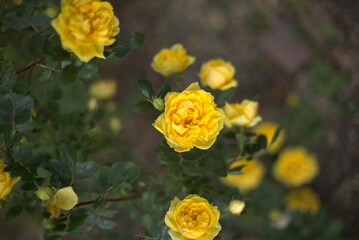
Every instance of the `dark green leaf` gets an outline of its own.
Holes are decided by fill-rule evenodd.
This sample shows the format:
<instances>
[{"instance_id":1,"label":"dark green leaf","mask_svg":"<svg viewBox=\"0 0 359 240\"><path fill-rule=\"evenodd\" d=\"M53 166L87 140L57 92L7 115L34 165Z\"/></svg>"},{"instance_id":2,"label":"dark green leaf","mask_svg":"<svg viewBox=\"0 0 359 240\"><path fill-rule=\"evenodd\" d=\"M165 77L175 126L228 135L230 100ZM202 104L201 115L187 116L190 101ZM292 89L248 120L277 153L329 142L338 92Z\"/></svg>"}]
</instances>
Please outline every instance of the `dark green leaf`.
<instances>
[{"instance_id":1,"label":"dark green leaf","mask_svg":"<svg viewBox=\"0 0 359 240\"><path fill-rule=\"evenodd\" d=\"M140 89L142 94L147 98L149 99L153 98L154 95L152 86L151 82L146 79L141 79L139 80L138 80L137 84L139 88Z\"/></svg>"},{"instance_id":2,"label":"dark green leaf","mask_svg":"<svg viewBox=\"0 0 359 240\"><path fill-rule=\"evenodd\" d=\"M178 154L179 153L169 152L161 152L157 155L157 159L161 162L159 163L166 164L166 165L174 161L178 162L179 160L180 162L180 158Z\"/></svg>"},{"instance_id":3,"label":"dark green leaf","mask_svg":"<svg viewBox=\"0 0 359 240\"><path fill-rule=\"evenodd\" d=\"M160 88L157 94L155 95L158 97L163 98L165 97L167 93L171 91L171 86L168 84L163 84Z\"/></svg>"},{"instance_id":4,"label":"dark green leaf","mask_svg":"<svg viewBox=\"0 0 359 240\"><path fill-rule=\"evenodd\" d=\"M61 78L64 83L66 84L70 84L74 82L76 82L75 81L77 77L77 68L75 66L71 65L67 65L63 70L61 74Z\"/></svg>"},{"instance_id":5,"label":"dark green leaf","mask_svg":"<svg viewBox=\"0 0 359 240\"><path fill-rule=\"evenodd\" d=\"M121 47L114 49L115 56L122 58L126 56L131 50L130 47L125 46L121 46Z\"/></svg>"},{"instance_id":6,"label":"dark green leaf","mask_svg":"<svg viewBox=\"0 0 359 240\"><path fill-rule=\"evenodd\" d=\"M82 164L76 167L76 169L75 176L80 179L88 178L89 177L93 175L97 170L97 164L91 161Z\"/></svg>"},{"instance_id":7,"label":"dark green leaf","mask_svg":"<svg viewBox=\"0 0 359 240\"><path fill-rule=\"evenodd\" d=\"M83 208L79 208L81 209L77 209L74 213L73 212L69 219L68 230L69 231L71 232L72 231L83 224L87 217L88 216L87 211L87 210Z\"/></svg>"},{"instance_id":8,"label":"dark green leaf","mask_svg":"<svg viewBox=\"0 0 359 240\"><path fill-rule=\"evenodd\" d=\"M134 107L134 110L137 112L144 112L149 111L154 109L154 107L152 103L148 101L139 101L139 103L138 101Z\"/></svg>"},{"instance_id":9,"label":"dark green leaf","mask_svg":"<svg viewBox=\"0 0 359 240\"><path fill-rule=\"evenodd\" d=\"M272 139L269 144L270 144L274 143L277 139L281 131L281 127L277 127L273 136Z\"/></svg>"},{"instance_id":10,"label":"dark green leaf","mask_svg":"<svg viewBox=\"0 0 359 240\"><path fill-rule=\"evenodd\" d=\"M142 34L138 32L132 32L126 39L124 45L130 47L132 49L138 48L144 44L145 40L145 36Z\"/></svg>"},{"instance_id":11,"label":"dark green leaf","mask_svg":"<svg viewBox=\"0 0 359 240\"><path fill-rule=\"evenodd\" d=\"M27 14L19 14L19 15L15 12L8 12L5 17L5 23L6 23L8 27L19 30L25 28L29 26L28 16L25 15Z\"/></svg>"},{"instance_id":12,"label":"dark green leaf","mask_svg":"<svg viewBox=\"0 0 359 240\"><path fill-rule=\"evenodd\" d=\"M68 167L62 162L54 159L50 159L48 162L48 167L51 172L56 174L62 181L69 185L70 185L72 177L72 173Z\"/></svg>"},{"instance_id":13,"label":"dark green leaf","mask_svg":"<svg viewBox=\"0 0 359 240\"><path fill-rule=\"evenodd\" d=\"M199 169L198 161L192 160L185 160L180 162L183 168L183 172L188 175L191 176L200 176L201 174L200 167Z\"/></svg>"},{"instance_id":14,"label":"dark green leaf","mask_svg":"<svg viewBox=\"0 0 359 240\"><path fill-rule=\"evenodd\" d=\"M29 132L29 131L33 130L34 127L32 123L31 122L27 122L25 123L17 124L16 126L16 130L21 133Z\"/></svg>"},{"instance_id":15,"label":"dark green leaf","mask_svg":"<svg viewBox=\"0 0 359 240\"><path fill-rule=\"evenodd\" d=\"M71 170L75 168L76 164L76 153L73 147L70 143L65 142L61 142L59 146L59 152L62 162Z\"/></svg>"},{"instance_id":16,"label":"dark green leaf","mask_svg":"<svg viewBox=\"0 0 359 240\"><path fill-rule=\"evenodd\" d=\"M114 228L116 225L117 224L113 221L109 219L104 218L100 218L97 222L97 226L102 229L107 230Z\"/></svg>"},{"instance_id":17,"label":"dark green leaf","mask_svg":"<svg viewBox=\"0 0 359 240\"><path fill-rule=\"evenodd\" d=\"M26 110L30 110L33 106L34 103L33 98L32 98L29 96L24 96L16 95L18 96L16 100L15 101L15 110L16 112L20 112Z\"/></svg>"},{"instance_id":18,"label":"dark green leaf","mask_svg":"<svg viewBox=\"0 0 359 240\"><path fill-rule=\"evenodd\" d=\"M28 46L29 51L32 56L35 57L40 55L42 51L44 43L44 41L41 35L42 34L36 33L30 38Z\"/></svg>"},{"instance_id":19,"label":"dark green leaf","mask_svg":"<svg viewBox=\"0 0 359 240\"><path fill-rule=\"evenodd\" d=\"M9 220L15 217L21 213L23 209L22 206L23 205L15 205L17 206L10 207L8 211L6 212L5 219L8 220Z\"/></svg>"},{"instance_id":20,"label":"dark green leaf","mask_svg":"<svg viewBox=\"0 0 359 240\"><path fill-rule=\"evenodd\" d=\"M45 72L44 70L39 78L39 80L40 82L47 81L51 78L52 72L51 70L45 70Z\"/></svg>"},{"instance_id":21,"label":"dark green leaf","mask_svg":"<svg viewBox=\"0 0 359 240\"><path fill-rule=\"evenodd\" d=\"M15 85L17 80L17 76L15 72L8 72L4 74L1 79L1 83L6 86L9 87L11 87Z\"/></svg>"},{"instance_id":22,"label":"dark green leaf","mask_svg":"<svg viewBox=\"0 0 359 240\"><path fill-rule=\"evenodd\" d=\"M235 93L237 89L236 87L232 88L231 88L225 91L221 91L218 98L217 97L216 101L219 107L222 107L225 103L227 101L234 96Z\"/></svg>"}]
</instances>

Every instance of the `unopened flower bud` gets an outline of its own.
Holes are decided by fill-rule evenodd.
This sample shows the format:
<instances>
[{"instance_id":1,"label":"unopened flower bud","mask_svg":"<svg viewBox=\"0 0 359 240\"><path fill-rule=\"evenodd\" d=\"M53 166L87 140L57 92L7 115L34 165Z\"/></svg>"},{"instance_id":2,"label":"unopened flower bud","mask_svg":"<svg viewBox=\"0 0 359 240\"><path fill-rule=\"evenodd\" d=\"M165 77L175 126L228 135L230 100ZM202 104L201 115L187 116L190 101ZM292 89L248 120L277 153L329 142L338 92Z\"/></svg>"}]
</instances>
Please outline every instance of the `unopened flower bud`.
<instances>
[{"instance_id":1,"label":"unopened flower bud","mask_svg":"<svg viewBox=\"0 0 359 240\"><path fill-rule=\"evenodd\" d=\"M153 106L157 109L161 111L165 110L164 109L164 102L162 98L155 98L153 102Z\"/></svg>"}]
</instances>

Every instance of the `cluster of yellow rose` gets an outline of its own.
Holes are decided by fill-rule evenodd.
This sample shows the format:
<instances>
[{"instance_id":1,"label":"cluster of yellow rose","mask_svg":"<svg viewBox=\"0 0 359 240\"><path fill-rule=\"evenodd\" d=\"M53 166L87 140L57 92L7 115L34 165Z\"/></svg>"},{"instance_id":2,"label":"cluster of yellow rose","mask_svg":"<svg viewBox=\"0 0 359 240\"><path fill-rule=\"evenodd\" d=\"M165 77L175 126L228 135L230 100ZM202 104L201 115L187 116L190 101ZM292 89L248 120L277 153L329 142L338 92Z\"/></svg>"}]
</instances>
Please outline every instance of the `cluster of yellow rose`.
<instances>
[{"instance_id":1,"label":"cluster of yellow rose","mask_svg":"<svg viewBox=\"0 0 359 240\"><path fill-rule=\"evenodd\" d=\"M5 171L4 170L6 166L3 162L4 161L0 160L0 200L5 200L11 191L13 187L19 180L19 178L17 177L11 177L9 172Z\"/></svg>"},{"instance_id":2,"label":"cluster of yellow rose","mask_svg":"<svg viewBox=\"0 0 359 240\"><path fill-rule=\"evenodd\" d=\"M164 112L156 120L153 125L159 131L164 135L168 143L175 151L180 152L188 151L194 147L205 150L211 147L215 141L217 136L224 125L229 128L236 126L244 126L251 127L257 124L261 119L257 112L258 106L257 102L248 100L244 100L240 103L226 103L223 109L217 107L211 94L201 89L198 83L193 83L181 93L175 92L168 93L165 98L165 103ZM223 91L237 86L237 82L234 78L235 69L232 64L221 59L214 59L203 64L198 75L202 84L211 88L211 89ZM167 77L182 72L195 61L194 57L187 55L186 49L180 44L175 44L171 48L162 50L153 57L152 68L157 72Z\"/></svg>"},{"instance_id":3,"label":"cluster of yellow rose","mask_svg":"<svg viewBox=\"0 0 359 240\"><path fill-rule=\"evenodd\" d=\"M104 58L104 47L113 44L115 41L115 37L120 31L118 18L114 14L112 5L108 2L99 0L61 0L61 12L51 23L54 29L56 30L60 37L63 48L75 54L81 61L86 62L90 61L93 57Z\"/></svg>"}]
</instances>

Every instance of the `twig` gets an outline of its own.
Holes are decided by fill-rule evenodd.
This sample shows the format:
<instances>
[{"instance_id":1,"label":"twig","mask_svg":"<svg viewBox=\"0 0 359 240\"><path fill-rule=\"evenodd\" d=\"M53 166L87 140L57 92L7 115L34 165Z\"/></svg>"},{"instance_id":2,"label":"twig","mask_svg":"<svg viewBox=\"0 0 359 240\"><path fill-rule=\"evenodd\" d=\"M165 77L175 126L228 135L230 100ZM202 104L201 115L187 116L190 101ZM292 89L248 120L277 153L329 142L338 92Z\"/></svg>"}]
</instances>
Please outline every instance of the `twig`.
<instances>
[{"instance_id":1,"label":"twig","mask_svg":"<svg viewBox=\"0 0 359 240\"><path fill-rule=\"evenodd\" d=\"M17 71L16 70L16 74L19 74L32 68L36 65L40 63L44 58L44 56L42 56L42 57L35 61L29 65Z\"/></svg>"},{"instance_id":2,"label":"twig","mask_svg":"<svg viewBox=\"0 0 359 240\"><path fill-rule=\"evenodd\" d=\"M135 199L137 199L141 197L141 195L134 195L132 196L125 197L121 198L107 199L103 200L106 202L119 202ZM96 200L91 201L83 202L78 203L75 207L79 207L92 204L96 202Z\"/></svg>"}]
</instances>

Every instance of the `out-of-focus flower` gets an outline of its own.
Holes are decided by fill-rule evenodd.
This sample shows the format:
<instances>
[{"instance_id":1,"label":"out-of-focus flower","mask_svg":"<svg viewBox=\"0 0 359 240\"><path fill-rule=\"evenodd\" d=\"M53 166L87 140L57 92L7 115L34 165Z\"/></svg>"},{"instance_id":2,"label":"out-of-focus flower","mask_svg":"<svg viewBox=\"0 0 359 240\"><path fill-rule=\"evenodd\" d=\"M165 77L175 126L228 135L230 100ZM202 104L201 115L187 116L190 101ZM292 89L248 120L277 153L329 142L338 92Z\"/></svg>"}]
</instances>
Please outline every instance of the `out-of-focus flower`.
<instances>
[{"instance_id":1,"label":"out-of-focus flower","mask_svg":"<svg viewBox=\"0 0 359 240\"><path fill-rule=\"evenodd\" d=\"M6 166L3 162L4 161L0 160L0 200L5 200L6 198L10 193L14 185L18 182L20 178L18 177L11 177L10 173L5 171L4 170Z\"/></svg>"},{"instance_id":2,"label":"out-of-focus flower","mask_svg":"<svg viewBox=\"0 0 359 240\"><path fill-rule=\"evenodd\" d=\"M119 118L117 117L111 117L109 120L109 124L110 128L113 133L117 134L121 131L122 127L122 124Z\"/></svg>"},{"instance_id":3,"label":"out-of-focus flower","mask_svg":"<svg viewBox=\"0 0 359 240\"><path fill-rule=\"evenodd\" d=\"M91 98L88 102L88 109L91 111L95 111L98 107L98 103L96 99L95 98Z\"/></svg>"},{"instance_id":4,"label":"out-of-focus flower","mask_svg":"<svg viewBox=\"0 0 359 240\"><path fill-rule=\"evenodd\" d=\"M44 201L48 201L53 194L53 192L51 188L49 187L40 187L35 193L40 200Z\"/></svg>"},{"instance_id":5,"label":"out-of-focus flower","mask_svg":"<svg viewBox=\"0 0 359 240\"><path fill-rule=\"evenodd\" d=\"M274 210L271 210L268 216L271 222L271 224L274 228L279 229L279 230L284 229L289 225L291 221L291 217L288 213L282 212L276 209L272 209Z\"/></svg>"},{"instance_id":6,"label":"out-of-focus flower","mask_svg":"<svg viewBox=\"0 0 359 240\"><path fill-rule=\"evenodd\" d=\"M234 215L240 215L243 211L245 207L245 203L244 201L236 200L232 200L230 203L228 208L231 214L232 213Z\"/></svg>"},{"instance_id":7,"label":"out-of-focus flower","mask_svg":"<svg viewBox=\"0 0 359 240\"><path fill-rule=\"evenodd\" d=\"M13 0L13 2L15 5L19 5L22 4L22 0Z\"/></svg>"},{"instance_id":8,"label":"out-of-focus flower","mask_svg":"<svg viewBox=\"0 0 359 240\"><path fill-rule=\"evenodd\" d=\"M308 183L318 174L319 168L316 158L312 155L307 152L303 147L292 147L284 150L279 156L276 162L273 167L273 174L276 179L280 182L286 185L292 187L296 187Z\"/></svg>"},{"instance_id":9,"label":"out-of-focus flower","mask_svg":"<svg viewBox=\"0 0 359 240\"><path fill-rule=\"evenodd\" d=\"M297 93L293 92L289 92L287 95L286 100L286 104L290 107L294 107L298 106L300 99Z\"/></svg>"},{"instance_id":10,"label":"out-of-focus flower","mask_svg":"<svg viewBox=\"0 0 359 240\"><path fill-rule=\"evenodd\" d=\"M175 151L180 152L188 151L194 147L202 149L207 149L211 147L215 141L220 131L223 127L223 111L217 107L214 101L214 97L209 93L201 89L197 83L193 83L181 93L175 92L168 93L165 98L165 110L154 122L153 126L164 135L170 147L174 148Z\"/></svg>"},{"instance_id":11,"label":"out-of-focus flower","mask_svg":"<svg viewBox=\"0 0 359 240\"><path fill-rule=\"evenodd\" d=\"M60 209L66 210L70 210L75 207L75 206L78 202L78 197L71 186L63 188L62 188L56 191L56 192L53 197L51 197L48 201L48 211L53 215L54 215L59 212Z\"/></svg>"},{"instance_id":12,"label":"out-of-focus flower","mask_svg":"<svg viewBox=\"0 0 359 240\"><path fill-rule=\"evenodd\" d=\"M54 18L56 17L58 13L58 8L57 10L56 6L52 5L50 5L45 9L44 13L50 18Z\"/></svg>"},{"instance_id":13,"label":"out-of-focus flower","mask_svg":"<svg viewBox=\"0 0 359 240\"><path fill-rule=\"evenodd\" d=\"M213 59L203 64L200 71L199 76L203 85L209 86L210 88L214 89L218 89L223 91L233 87L237 87L237 81L233 78L235 73L235 69L231 63L227 62L222 59Z\"/></svg>"},{"instance_id":14,"label":"out-of-focus flower","mask_svg":"<svg viewBox=\"0 0 359 240\"><path fill-rule=\"evenodd\" d=\"M186 50L183 46L182 44L176 44L171 47L172 48L167 49L163 49L158 53L154 56L151 67L152 66L153 70L161 74L162 75L167 77L173 74L182 72L190 65L194 63L195 59L194 57L187 55L187 51Z\"/></svg>"},{"instance_id":15,"label":"out-of-focus flower","mask_svg":"<svg viewBox=\"0 0 359 240\"><path fill-rule=\"evenodd\" d=\"M284 200L288 210L297 211L303 213L308 213L308 212L314 215L315 214L319 211L320 207L320 201L318 195L309 187L302 187L291 191L285 196Z\"/></svg>"},{"instance_id":16,"label":"out-of-focus flower","mask_svg":"<svg viewBox=\"0 0 359 240\"><path fill-rule=\"evenodd\" d=\"M99 100L107 100L111 98L116 94L117 88L117 84L115 80L109 79L107 80L103 80L92 83L90 87L90 92L93 97Z\"/></svg>"},{"instance_id":17,"label":"out-of-focus flower","mask_svg":"<svg viewBox=\"0 0 359 240\"><path fill-rule=\"evenodd\" d=\"M230 169L234 169L243 166L241 169L242 174L238 175L239 174L229 174L225 177L220 179L224 182L223 183L230 186L239 188L240 192L246 192L254 189L258 187L262 181L265 173L265 167L260 161L256 160L243 160L239 159L230 164Z\"/></svg>"},{"instance_id":18,"label":"out-of-focus flower","mask_svg":"<svg viewBox=\"0 0 359 240\"><path fill-rule=\"evenodd\" d=\"M233 104L225 103L225 106L223 108L225 114L225 118L224 123L227 128L231 128L235 126L241 126L252 127L256 125L260 120L261 122L261 118L258 114L258 102L249 100L244 100L240 103L235 103Z\"/></svg>"},{"instance_id":19,"label":"out-of-focus flower","mask_svg":"<svg viewBox=\"0 0 359 240\"><path fill-rule=\"evenodd\" d=\"M94 0L61 0L61 13L50 23L59 35L63 48L75 54L81 61L86 62L90 61L93 57L105 58L104 53L104 47L112 44L116 41L114 37L119 33L119 20L114 14L112 5L108 1Z\"/></svg>"},{"instance_id":20,"label":"out-of-focus flower","mask_svg":"<svg viewBox=\"0 0 359 240\"><path fill-rule=\"evenodd\" d=\"M165 223L170 229L168 232L173 240L211 240L218 234L221 229L219 222L220 214L216 206L211 205L207 200L197 195L188 195L185 199L181 200L176 197L171 201L171 205L165 216Z\"/></svg>"},{"instance_id":21,"label":"out-of-focus flower","mask_svg":"<svg viewBox=\"0 0 359 240\"><path fill-rule=\"evenodd\" d=\"M277 152L283 144L285 139L285 133L283 129L280 130L279 134L274 142L272 142L274 136L279 125L275 123L267 121L266 122L262 122L257 125L253 130L258 134L262 134L266 137L268 146L266 150L269 154L273 154Z\"/></svg>"}]
</instances>

